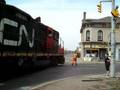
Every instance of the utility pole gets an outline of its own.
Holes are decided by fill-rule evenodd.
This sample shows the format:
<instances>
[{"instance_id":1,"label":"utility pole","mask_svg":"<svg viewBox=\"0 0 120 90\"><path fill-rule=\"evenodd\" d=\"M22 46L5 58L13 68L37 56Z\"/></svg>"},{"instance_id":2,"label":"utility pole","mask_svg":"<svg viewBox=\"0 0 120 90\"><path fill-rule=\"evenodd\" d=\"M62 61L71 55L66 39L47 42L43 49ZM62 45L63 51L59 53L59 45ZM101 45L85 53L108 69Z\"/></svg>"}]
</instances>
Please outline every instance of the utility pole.
<instances>
[{"instance_id":1,"label":"utility pole","mask_svg":"<svg viewBox=\"0 0 120 90\"><path fill-rule=\"evenodd\" d=\"M115 49L117 49L115 48L116 42L115 42L115 24L116 24L116 19L117 19L117 17L119 17L118 7L115 6L115 0L103 0L103 1L100 1L100 4L99 5L97 5L98 8L101 8L101 6L102 4L101 4L102 2L111 2L112 3L112 11L111 11L112 17L111 17L111 65L110 65L110 77L115 77ZM101 11L97 11L101 13ZM99 10L99 9L98 9ZM100 10L101 10L101 9Z\"/></svg>"}]
</instances>

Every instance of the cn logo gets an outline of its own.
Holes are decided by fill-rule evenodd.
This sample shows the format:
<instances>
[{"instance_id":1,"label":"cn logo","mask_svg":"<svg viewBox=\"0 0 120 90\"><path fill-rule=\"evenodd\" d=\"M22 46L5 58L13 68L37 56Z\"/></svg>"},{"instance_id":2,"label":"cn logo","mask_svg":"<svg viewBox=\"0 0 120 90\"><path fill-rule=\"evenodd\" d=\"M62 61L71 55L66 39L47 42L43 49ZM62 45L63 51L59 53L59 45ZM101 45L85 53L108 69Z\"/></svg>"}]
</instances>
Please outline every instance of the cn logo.
<instances>
[{"instance_id":1,"label":"cn logo","mask_svg":"<svg viewBox=\"0 0 120 90\"><path fill-rule=\"evenodd\" d=\"M1 18L0 25L0 43L4 45L15 46L20 46L22 42L22 35L25 34L26 39L29 44L29 48L30 46L32 48L34 45L34 41L35 31L36 30L32 29L32 40L29 40L28 32L27 31L25 25L20 25L19 30L19 37L18 35L19 39L18 41L17 41L3 38L4 30L5 23L7 25L9 25L15 28L18 28L18 23L15 21L11 20L7 18L3 18L2 20Z\"/></svg>"}]
</instances>

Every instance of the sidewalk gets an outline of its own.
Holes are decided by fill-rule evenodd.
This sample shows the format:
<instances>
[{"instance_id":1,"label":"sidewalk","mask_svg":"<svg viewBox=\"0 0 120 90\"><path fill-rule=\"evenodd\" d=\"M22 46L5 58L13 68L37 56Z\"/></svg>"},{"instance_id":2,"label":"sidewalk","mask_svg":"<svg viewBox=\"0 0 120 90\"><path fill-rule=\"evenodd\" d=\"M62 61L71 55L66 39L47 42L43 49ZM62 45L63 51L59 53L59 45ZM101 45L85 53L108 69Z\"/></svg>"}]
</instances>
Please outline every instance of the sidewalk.
<instances>
[{"instance_id":1,"label":"sidewalk","mask_svg":"<svg viewBox=\"0 0 120 90\"><path fill-rule=\"evenodd\" d=\"M104 75L106 74L96 75L80 76L75 76L63 79L57 80L42 84L43 85L39 85L37 86L32 88L32 90L117 90L115 89L111 89L114 88L110 85L112 81L113 84L113 81L119 80L120 78L117 76L120 76L120 73L116 73L118 74L115 76L119 78L109 78ZM120 89L116 89L119 90L120 90ZM120 83L119 84L120 86Z\"/></svg>"}]
</instances>

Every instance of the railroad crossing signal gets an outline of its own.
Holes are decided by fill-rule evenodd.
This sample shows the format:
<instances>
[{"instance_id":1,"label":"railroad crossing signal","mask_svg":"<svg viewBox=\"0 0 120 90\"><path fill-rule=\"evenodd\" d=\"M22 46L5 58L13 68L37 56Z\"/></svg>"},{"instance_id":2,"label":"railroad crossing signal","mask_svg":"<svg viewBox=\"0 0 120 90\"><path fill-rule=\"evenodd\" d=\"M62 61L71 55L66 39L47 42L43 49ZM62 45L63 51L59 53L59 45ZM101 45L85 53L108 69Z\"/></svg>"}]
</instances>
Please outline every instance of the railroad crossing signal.
<instances>
[{"instance_id":1,"label":"railroad crossing signal","mask_svg":"<svg viewBox=\"0 0 120 90\"><path fill-rule=\"evenodd\" d=\"M112 10L111 14L115 17L116 17L116 18L120 16L118 9L118 6L115 6L117 7L113 10Z\"/></svg>"},{"instance_id":2,"label":"railroad crossing signal","mask_svg":"<svg viewBox=\"0 0 120 90\"><path fill-rule=\"evenodd\" d=\"M102 4L101 3L97 5L98 11L100 13L102 13Z\"/></svg>"}]
</instances>

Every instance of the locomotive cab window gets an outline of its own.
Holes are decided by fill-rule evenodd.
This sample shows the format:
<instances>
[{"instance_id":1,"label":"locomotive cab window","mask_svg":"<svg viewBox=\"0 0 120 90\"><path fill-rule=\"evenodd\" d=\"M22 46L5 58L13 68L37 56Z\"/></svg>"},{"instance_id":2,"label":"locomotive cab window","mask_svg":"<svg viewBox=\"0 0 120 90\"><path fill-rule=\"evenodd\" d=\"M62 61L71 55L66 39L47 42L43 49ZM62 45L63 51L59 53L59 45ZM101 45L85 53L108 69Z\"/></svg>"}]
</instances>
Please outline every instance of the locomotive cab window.
<instances>
[{"instance_id":1,"label":"locomotive cab window","mask_svg":"<svg viewBox=\"0 0 120 90\"><path fill-rule=\"evenodd\" d=\"M52 31L48 31L48 37L52 37L53 35Z\"/></svg>"}]
</instances>

